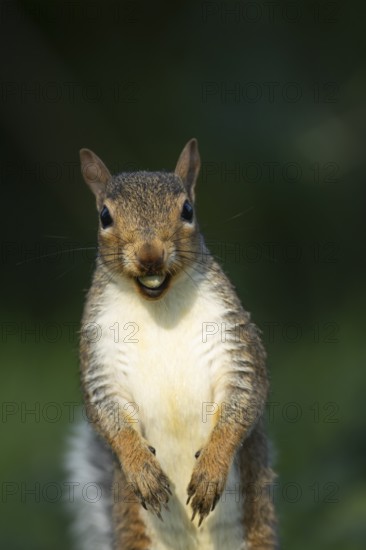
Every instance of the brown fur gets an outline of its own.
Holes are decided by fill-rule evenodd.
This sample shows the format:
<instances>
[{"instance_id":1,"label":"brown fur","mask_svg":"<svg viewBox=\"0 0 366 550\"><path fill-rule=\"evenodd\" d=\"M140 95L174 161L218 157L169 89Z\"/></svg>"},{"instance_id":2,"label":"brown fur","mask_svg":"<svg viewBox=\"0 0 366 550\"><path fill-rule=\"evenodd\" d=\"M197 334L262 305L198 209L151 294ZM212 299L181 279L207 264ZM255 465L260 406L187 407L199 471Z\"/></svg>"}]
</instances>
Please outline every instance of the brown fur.
<instances>
[{"instance_id":1,"label":"brown fur","mask_svg":"<svg viewBox=\"0 0 366 550\"><path fill-rule=\"evenodd\" d=\"M267 441L261 422L244 442L240 456L241 478L244 501L244 511L243 518L246 531L248 550L272 550L278 548L277 533L277 522L274 508L272 486L275 476L269 464Z\"/></svg>"},{"instance_id":2,"label":"brown fur","mask_svg":"<svg viewBox=\"0 0 366 550\"><path fill-rule=\"evenodd\" d=\"M139 501L135 495L133 488L127 481L125 476L119 465L116 465L114 478L113 491L113 498L114 502L113 511L114 516L113 520L115 527L115 546L116 550L122 549L127 550L145 550L149 548L150 540L145 531L146 529L140 514L141 507Z\"/></svg>"}]
</instances>

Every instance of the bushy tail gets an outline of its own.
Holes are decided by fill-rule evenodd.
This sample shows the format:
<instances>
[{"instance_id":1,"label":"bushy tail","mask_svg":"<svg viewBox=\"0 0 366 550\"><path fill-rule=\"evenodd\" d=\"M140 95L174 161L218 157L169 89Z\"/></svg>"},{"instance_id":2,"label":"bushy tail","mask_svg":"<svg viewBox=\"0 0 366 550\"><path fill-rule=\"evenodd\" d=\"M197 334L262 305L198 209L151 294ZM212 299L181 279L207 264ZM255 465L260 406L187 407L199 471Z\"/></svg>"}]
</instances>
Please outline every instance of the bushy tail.
<instances>
[{"instance_id":1,"label":"bushy tail","mask_svg":"<svg viewBox=\"0 0 366 550\"><path fill-rule=\"evenodd\" d=\"M65 458L66 478L70 488L66 504L68 512L71 517L71 536L74 542L74 548L78 550L89 550L93 548L100 550L113 550L112 505L113 457L111 452L86 420L82 420L74 427L68 442L68 447Z\"/></svg>"}]
</instances>

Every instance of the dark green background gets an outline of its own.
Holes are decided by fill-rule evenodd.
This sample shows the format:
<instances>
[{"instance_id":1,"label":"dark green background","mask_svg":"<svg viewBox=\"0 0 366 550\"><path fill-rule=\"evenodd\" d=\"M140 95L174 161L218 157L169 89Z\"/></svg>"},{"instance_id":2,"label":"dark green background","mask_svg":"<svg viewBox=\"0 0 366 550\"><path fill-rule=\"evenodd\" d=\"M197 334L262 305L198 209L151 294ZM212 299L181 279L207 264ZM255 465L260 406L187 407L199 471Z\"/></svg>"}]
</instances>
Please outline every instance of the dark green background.
<instances>
[{"instance_id":1,"label":"dark green background","mask_svg":"<svg viewBox=\"0 0 366 550\"><path fill-rule=\"evenodd\" d=\"M2 2L1 7L1 175L2 196L1 400L2 404L0 465L2 485L0 547L15 550L63 549L72 546L66 532L67 518L60 494L65 497L61 459L70 426L67 403L80 403L76 332L93 267L94 250L70 252L71 248L94 247L97 223L94 200L78 172L78 149L89 146L100 155L112 171L142 169L173 169L183 144L194 135L199 140L203 167L197 190L199 219L212 251L219 257L264 336L271 375L271 395L267 418L275 449L278 486L275 492L283 548L351 550L366 548L365 417L365 246L365 152L366 92L364 23L366 12L363 3L327 2L120 2Z\"/></svg>"}]
</instances>

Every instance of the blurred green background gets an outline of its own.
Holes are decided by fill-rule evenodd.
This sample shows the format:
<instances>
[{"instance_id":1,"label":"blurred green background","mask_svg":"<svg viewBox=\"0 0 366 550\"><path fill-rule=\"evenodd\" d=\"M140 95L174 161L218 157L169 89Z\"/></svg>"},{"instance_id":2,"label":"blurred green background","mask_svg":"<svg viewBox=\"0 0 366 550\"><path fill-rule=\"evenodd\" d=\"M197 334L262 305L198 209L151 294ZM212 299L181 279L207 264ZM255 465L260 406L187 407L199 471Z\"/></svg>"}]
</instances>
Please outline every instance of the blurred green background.
<instances>
[{"instance_id":1,"label":"blurred green background","mask_svg":"<svg viewBox=\"0 0 366 550\"><path fill-rule=\"evenodd\" d=\"M97 222L94 199L79 175L78 149L89 146L115 171L173 169L184 143L194 135L199 141L203 166L197 189L199 218L209 244L236 286L243 302L263 332L271 375L271 393L267 416L279 476L274 495L279 514L282 548L356 550L366 547L365 404L365 203L366 98L364 4L337 2L65 2L1 2L1 174L3 217L1 256L1 402L2 406L0 463L2 484L0 546L10 550L70 549L62 459L75 405L80 402L76 333L93 267Z\"/></svg>"}]
</instances>

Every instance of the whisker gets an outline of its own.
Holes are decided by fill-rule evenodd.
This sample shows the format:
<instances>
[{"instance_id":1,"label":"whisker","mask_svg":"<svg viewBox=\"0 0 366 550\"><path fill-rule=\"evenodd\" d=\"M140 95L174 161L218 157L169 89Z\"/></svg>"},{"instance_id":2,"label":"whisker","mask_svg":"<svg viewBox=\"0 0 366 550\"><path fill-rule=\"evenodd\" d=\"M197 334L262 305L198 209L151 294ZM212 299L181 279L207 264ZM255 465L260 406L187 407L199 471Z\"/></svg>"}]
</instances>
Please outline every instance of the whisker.
<instances>
[{"instance_id":1,"label":"whisker","mask_svg":"<svg viewBox=\"0 0 366 550\"><path fill-rule=\"evenodd\" d=\"M35 256L33 258L29 258L25 260L16 263L15 265L18 266L34 261L41 259L53 257L61 253L62 254L66 252L74 252L92 250L96 250L96 247L82 247L80 248L68 249L52 252L52 253Z\"/></svg>"},{"instance_id":2,"label":"whisker","mask_svg":"<svg viewBox=\"0 0 366 550\"><path fill-rule=\"evenodd\" d=\"M231 217L223 221L222 223L226 223L230 221L234 220L240 217L249 212L254 210L254 206L252 206L247 209L234 215Z\"/></svg>"},{"instance_id":3,"label":"whisker","mask_svg":"<svg viewBox=\"0 0 366 550\"><path fill-rule=\"evenodd\" d=\"M48 234L44 234L43 237L46 238L60 239L64 239L65 240L69 238L66 236L52 235Z\"/></svg>"}]
</instances>

